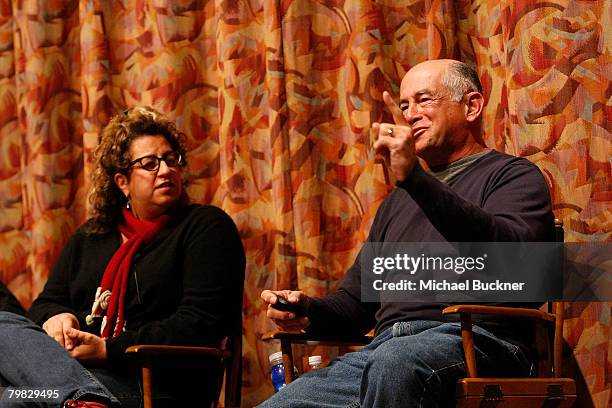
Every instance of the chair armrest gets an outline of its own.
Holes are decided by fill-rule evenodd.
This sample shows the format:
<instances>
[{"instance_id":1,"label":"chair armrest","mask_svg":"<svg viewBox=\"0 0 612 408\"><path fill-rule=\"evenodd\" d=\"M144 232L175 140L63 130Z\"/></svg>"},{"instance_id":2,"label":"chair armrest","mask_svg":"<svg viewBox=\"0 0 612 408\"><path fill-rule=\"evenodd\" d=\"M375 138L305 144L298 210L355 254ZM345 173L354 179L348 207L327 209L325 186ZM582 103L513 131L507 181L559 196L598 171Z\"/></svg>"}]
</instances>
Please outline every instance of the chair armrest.
<instances>
[{"instance_id":1,"label":"chair armrest","mask_svg":"<svg viewBox=\"0 0 612 408\"><path fill-rule=\"evenodd\" d=\"M260 336L261 340L265 341L274 340L279 340L283 338L294 340L305 340L311 337L304 331L296 332L277 330L272 330L274 331L269 331L264 333Z\"/></svg>"},{"instance_id":2,"label":"chair armrest","mask_svg":"<svg viewBox=\"0 0 612 408\"><path fill-rule=\"evenodd\" d=\"M456 314L466 314L489 315L503 317L524 317L542 321L545 322L555 322L555 317L553 314L547 313L537 309L505 307L496 306L474 305L453 305L442 310L443 315Z\"/></svg>"},{"instance_id":3,"label":"chair armrest","mask_svg":"<svg viewBox=\"0 0 612 408\"><path fill-rule=\"evenodd\" d=\"M303 332L295 332L279 330L275 330L264 333L260 336L262 341L279 340L288 341L292 343L300 344L315 343L332 346L355 345L367 345L372 341L373 337L368 335L360 336L348 336L344 337L330 336L316 336Z\"/></svg>"},{"instance_id":4,"label":"chair armrest","mask_svg":"<svg viewBox=\"0 0 612 408\"><path fill-rule=\"evenodd\" d=\"M152 345L135 345L127 348L125 353L143 357L168 356L206 357L215 357L224 359L230 356L230 353L221 349L208 347L180 346Z\"/></svg>"},{"instance_id":5,"label":"chair armrest","mask_svg":"<svg viewBox=\"0 0 612 408\"><path fill-rule=\"evenodd\" d=\"M292 382L294 378L293 369L293 359L292 344L313 344L329 346L361 346L369 344L373 337L371 336L349 336L343 337L321 336L314 336L303 331L299 332L291 331L276 330L267 332L261 335L260 339L264 341L279 340L281 345L281 352L282 352L285 377L285 383L288 384Z\"/></svg>"},{"instance_id":6,"label":"chair armrest","mask_svg":"<svg viewBox=\"0 0 612 408\"><path fill-rule=\"evenodd\" d=\"M465 358L467 375L471 378L477 377L476 361L475 357L473 333L472 332L472 314L477 315L488 315L498 317L525 317L545 323L551 323L555 322L555 315L547 313L537 309L476 305L453 305L442 310L443 315L455 314L459 314L461 322L461 328L462 342Z\"/></svg>"}]
</instances>

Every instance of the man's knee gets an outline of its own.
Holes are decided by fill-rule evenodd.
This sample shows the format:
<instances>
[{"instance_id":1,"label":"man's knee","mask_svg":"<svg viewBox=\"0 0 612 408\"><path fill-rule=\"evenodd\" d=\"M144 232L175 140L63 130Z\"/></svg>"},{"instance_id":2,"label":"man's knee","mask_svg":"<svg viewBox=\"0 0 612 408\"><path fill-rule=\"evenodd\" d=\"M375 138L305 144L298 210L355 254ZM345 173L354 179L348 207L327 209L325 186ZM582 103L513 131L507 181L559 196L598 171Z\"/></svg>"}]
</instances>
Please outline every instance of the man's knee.
<instances>
[{"instance_id":1,"label":"man's knee","mask_svg":"<svg viewBox=\"0 0 612 408\"><path fill-rule=\"evenodd\" d=\"M425 387L439 386L442 378L448 378L448 373L451 372L456 375L461 375L465 370L460 338L455 340L454 335L447 333L432 333L426 336L406 336L393 338L383 344L369 356L367 365L369 372L388 379L392 378L396 381L400 381L408 385L417 385Z\"/></svg>"},{"instance_id":2,"label":"man's knee","mask_svg":"<svg viewBox=\"0 0 612 408\"><path fill-rule=\"evenodd\" d=\"M374 374L382 379L389 379L393 378L405 382L422 382L430 375L431 371L430 366L418 348L412 347L409 341L404 338L400 337L391 339L383 344L370 354L367 364L367 370L370 374Z\"/></svg>"}]
</instances>

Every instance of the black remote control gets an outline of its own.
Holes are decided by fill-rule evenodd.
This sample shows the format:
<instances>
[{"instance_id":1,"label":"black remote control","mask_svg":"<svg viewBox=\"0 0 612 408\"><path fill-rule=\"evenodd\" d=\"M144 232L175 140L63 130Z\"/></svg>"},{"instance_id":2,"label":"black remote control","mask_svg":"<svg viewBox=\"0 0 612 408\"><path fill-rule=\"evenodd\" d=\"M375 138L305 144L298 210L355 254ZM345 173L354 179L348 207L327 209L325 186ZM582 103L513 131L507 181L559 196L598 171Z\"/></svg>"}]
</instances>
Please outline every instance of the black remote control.
<instances>
[{"instance_id":1,"label":"black remote control","mask_svg":"<svg viewBox=\"0 0 612 408\"><path fill-rule=\"evenodd\" d=\"M285 298L277 294L277 299L276 303L270 305L279 311L283 311L295 313L296 316L303 316L306 314L304 305L297 303L291 303Z\"/></svg>"}]
</instances>

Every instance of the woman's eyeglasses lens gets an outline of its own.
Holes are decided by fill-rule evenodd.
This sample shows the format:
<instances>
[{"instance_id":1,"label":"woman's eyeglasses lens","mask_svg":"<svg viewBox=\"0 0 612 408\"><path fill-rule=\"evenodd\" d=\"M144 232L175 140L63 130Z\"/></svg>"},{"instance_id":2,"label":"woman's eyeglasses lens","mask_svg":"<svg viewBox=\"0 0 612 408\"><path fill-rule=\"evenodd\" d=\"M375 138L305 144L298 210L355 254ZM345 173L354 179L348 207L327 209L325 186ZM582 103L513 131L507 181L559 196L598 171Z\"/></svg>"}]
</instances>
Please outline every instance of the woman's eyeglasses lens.
<instances>
[{"instance_id":1,"label":"woman's eyeglasses lens","mask_svg":"<svg viewBox=\"0 0 612 408\"><path fill-rule=\"evenodd\" d=\"M133 161L130 165L131 167L139 162L141 168L148 171L156 171L159 167L162 160L165 162L168 167L179 167L182 163L182 158L180 153L172 151L168 153L161 157L153 156L146 156L139 159Z\"/></svg>"}]
</instances>

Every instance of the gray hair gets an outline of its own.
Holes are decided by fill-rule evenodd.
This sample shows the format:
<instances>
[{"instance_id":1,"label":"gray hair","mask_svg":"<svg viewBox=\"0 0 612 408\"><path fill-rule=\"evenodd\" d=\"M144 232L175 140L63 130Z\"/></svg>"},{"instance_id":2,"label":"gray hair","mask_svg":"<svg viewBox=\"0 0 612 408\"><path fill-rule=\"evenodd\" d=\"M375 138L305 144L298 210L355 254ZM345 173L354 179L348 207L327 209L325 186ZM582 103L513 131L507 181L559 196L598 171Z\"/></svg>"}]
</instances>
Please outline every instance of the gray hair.
<instances>
[{"instance_id":1,"label":"gray hair","mask_svg":"<svg viewBox=\"0 0 612 408\"><path fill-rule=\"evenodd\" d=\"M474 66L458 61L450 64L449 68L445 73L442 80L443 85L445 86L449 93L449 98L453 101L461 101L464 95L470 92L478 92L482 94L482 86Z\"/></svg>"}]
</instances>

